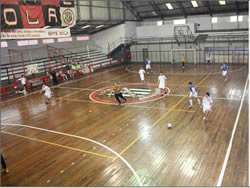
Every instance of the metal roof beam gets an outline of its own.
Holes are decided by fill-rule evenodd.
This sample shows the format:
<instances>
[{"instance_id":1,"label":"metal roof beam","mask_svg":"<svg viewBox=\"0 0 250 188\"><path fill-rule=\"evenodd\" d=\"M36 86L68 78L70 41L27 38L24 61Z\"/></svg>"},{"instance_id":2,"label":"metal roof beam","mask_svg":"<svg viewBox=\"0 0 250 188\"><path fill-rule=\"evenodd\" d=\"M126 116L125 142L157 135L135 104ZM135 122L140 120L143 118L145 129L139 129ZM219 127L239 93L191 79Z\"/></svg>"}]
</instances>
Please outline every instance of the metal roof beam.
<instances>
[{"instance_id":1,"label":"metal roof beam","mask_svg":"<svg viewBox=\"0 0 250 188\"><path fill-rule=\"evenodd\" d=\"M132 6L130 1L122 1L122 3L127 9L128 7L128 9L136 18L136 19L141 21L142 19L138 12L134 10L133 4Z\"/></svg>"},{"instance_id":2,"label":"metal roof beam","mask_svg":"<svg viewBox=\"0 0 250 188\"><path fill-rule=\"evenodd\" d=\"M153 9L161 18L162 19L165 17L163 16L161 11L157 4L153 1L148 3L152 6Z\"/></svg>"},{"instance_id":3,"label":"metal roof beam","mask_svg":"<svg viewBox=\"0 0 250 188\"><path fill-rule=\"evenodd\" d=\"M186 19L188 15L184 7L183 6L182 2L178 1L176 2L182 11L184 15L184 16Z\"/></svg>"},{"instance_id":4,"label":"metal roof beam","mask_svg":"<svg viewBox=\"0 0 250 188\"><path fill-rule=\"evenodd\" d=\"M209 14L212 18L213 15L213 12L211 8L210 3L209 1L205 1L205 3L209 12Z\"/></svg>"}]
</instances>

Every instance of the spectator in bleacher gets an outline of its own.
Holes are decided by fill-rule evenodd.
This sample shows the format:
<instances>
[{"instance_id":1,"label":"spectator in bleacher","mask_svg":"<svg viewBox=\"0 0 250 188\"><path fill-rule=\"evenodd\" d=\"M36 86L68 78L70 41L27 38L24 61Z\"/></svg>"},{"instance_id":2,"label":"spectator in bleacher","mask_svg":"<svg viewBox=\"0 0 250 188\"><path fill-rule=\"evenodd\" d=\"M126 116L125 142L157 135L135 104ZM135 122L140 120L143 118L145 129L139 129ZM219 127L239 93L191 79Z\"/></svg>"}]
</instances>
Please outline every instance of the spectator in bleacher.
<instances>
[{"instance_id":1,"label":"spectator in bleacher","mask_svg":"<svg viewBox=\"0 0 250 188\"><path fill-rule=\"evenodd\" d=\"M57 74L55 70L51 70L53 71L50 71L50 74L52 78L53 85L57 85L58 83Z\"/></svg>"},{"instance_id":2,"label":"spectator in bleacher","mask_svg":"<svg viewBox=\"0 0 250 188\"><path fill-rule=\"evenodd\" d=\"M64 81L68 80L68 79L67 75L62 71L64 70L60 70L59 73L59 78Z\"/></svg>"},{"instance_id":3,"label":"spectator in bleacher","mask_svg":"<svg viewBox=\"0 0 250 188\"><path fill-rule=\"evenodd\" d=\"M20 76L22 77L17 80L20 81L21 85L21 89L20 89L19 93L24 93L22 94L27 95L27 80L25 76L23 75Z\"/></svg>"}]
</instances>

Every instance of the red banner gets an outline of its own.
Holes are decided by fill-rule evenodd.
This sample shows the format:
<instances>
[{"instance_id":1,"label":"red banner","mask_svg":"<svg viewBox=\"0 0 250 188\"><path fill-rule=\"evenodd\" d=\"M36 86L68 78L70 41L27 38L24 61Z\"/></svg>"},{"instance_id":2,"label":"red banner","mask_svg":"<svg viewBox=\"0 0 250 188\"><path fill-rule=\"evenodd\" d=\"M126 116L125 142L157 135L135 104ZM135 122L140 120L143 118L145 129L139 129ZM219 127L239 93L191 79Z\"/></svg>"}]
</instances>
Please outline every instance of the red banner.
<instances>
[{"instance_id":1,"label":"red banner","mask_svg":"<svg viewBox=\"0 0 250 188\"><path fill-rule=\"evenodd\" d=\"M23 27L26 28L41 28L45 26L44 19L43 15L42 6L38 5L21 5L20 8L21 13L23 20L22 18Z\"/></svg>"}]
</instances>

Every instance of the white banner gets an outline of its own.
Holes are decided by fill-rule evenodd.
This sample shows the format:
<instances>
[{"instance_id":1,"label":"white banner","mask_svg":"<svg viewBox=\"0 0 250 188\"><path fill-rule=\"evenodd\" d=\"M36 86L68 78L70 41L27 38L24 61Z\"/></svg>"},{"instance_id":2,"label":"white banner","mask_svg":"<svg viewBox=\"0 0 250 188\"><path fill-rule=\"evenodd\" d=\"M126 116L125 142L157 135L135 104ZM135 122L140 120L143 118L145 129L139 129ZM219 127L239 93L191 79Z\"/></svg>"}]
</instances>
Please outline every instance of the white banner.
<instances>
[{"instance_id":1,"label":"white banner","mask_svg":"<svg viewBox=\"0 0 250 188\"><path fill-rule=\"evenodd\" d=\"M7 32L3 31L1 31L1 38L2 40L9 39L25 39L44 38L53 38L70 37L71 35L70 30L69 28L65 28L47 29L42 28L40 29L22 29L8 30Z\"/></svg>"},{"instance_id":2,"label":"white banner","mask_svg":"<svg viewBox=\"0 0 250 188\"><path fill-rule=\"evenodd\" d=\"M60 7L61 21L62 28L63 27L71 27L75 25L76 23L76 12L74 7L70 8L72 7L68 8L70 7Z\"/></svg>"}]
</instances>

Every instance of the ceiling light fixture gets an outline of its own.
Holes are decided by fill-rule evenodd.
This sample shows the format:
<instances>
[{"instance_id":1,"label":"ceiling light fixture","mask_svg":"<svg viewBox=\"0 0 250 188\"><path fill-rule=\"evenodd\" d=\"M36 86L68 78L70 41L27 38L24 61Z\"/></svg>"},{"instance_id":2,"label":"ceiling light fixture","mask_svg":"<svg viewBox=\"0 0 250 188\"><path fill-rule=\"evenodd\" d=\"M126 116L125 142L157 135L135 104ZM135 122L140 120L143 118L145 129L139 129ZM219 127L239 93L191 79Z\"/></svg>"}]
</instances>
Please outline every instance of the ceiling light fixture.
<instances>
[{"instance_id":1,"label":"ceiling light fixture","mask_svg":"<svg viewBox=\"0 0 250 188\"><path fill-rule=\"evenodd\" d=\"M87 26L83 26L82 29L85 29L90 27L90 25L85 25Z\"/></svg>"},{"instance_id":2,"label":"ceiling light fixture","mask_svg":"<svg viewBox=\"0 0 250 188\"><path fill-rule=\"evenodd\" d=\"M105 26L103 25L98 25L100 26L96 26L96 28L100 28Z\"/></svg>"},{"instance_id":3,"label":"ceiling light fixture","mask_svg":"<svg viewBox=\"0 0 250 188\"><path fill-rule=\"evenodd\" d=\"M219 4L222 5L226 5L226 1L224 0L219 0Z\"/></svg>"},{"instance_id":4,"label":"ceiling light fixture","mask_svg":"<svg viewBox=\"0 0 250 188\"><path fill-rule=\"evenodd\" d=\"M174 9L172 8L174 7L170 4L172 3L166 3L167 8L170 10Z\"/></svg>"},{"instance_id":5,"label":"ceiling light fixture","mask_svg":"<svg viewBox=\"0 0 250 188\"><path fill-rule=\"evenodd\" d=\"M193 7L195 8L199 6L198 5L197 1L193 0L191 2Z\"/></svg>"}]
</instances>

